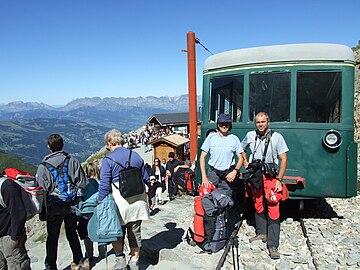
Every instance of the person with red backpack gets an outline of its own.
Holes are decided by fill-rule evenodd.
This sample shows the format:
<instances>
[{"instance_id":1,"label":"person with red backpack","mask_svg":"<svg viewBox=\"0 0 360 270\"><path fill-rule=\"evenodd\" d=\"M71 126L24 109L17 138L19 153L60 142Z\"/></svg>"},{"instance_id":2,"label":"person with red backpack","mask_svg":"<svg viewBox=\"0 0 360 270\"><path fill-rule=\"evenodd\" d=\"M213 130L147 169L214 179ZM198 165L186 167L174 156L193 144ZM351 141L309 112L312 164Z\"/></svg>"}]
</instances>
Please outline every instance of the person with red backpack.
<instances>
[{"instance_id":1,"label":"person with red backpack","mask_svg":"<svg viewBox=\"0 0 360 270\"><path fill-rule=\"evenodd\" d=\"M0 269L22 270L26 270L30 269L30 260L25 247L26 237L25 224L27 215L25 207L22 199L21 192L22 187L21 187L13 181L0 174L0 195L1 199L0 208Z\"/></svg>"},{"instance_id":2,"label":"person with red backpack","mask_svg":"<svg viewBox=\"0 0 360 270\"><path fill-rule=\"evenodd\" d=\"M48 147L51 153L43 159L37 170L36 177L39 184L45 191L47 195L47 215L46 219L47 225L46 256L45 261L45 268L50 270L57 269L58 240L60 233L60 229L63 222L65 223L65 228L66 236L73 254L73 263L77 265L83 258L81 247L77 231L77 219L75 211L75 206L80 200L81 191L85 189L89 183L84 171L81 166L80 162L70 155L63 151L64 142L62 137L58 134L53 134L48 137Z\"/></svg>"}]
</instances>

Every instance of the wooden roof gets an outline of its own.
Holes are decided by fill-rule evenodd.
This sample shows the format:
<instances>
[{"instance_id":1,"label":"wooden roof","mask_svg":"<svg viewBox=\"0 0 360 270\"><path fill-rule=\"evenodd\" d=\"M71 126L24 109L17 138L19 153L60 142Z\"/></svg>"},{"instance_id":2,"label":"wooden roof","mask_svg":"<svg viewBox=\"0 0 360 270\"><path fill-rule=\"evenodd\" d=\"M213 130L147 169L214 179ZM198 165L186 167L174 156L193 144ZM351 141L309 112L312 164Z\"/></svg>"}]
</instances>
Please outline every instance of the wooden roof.
<instances>
[{"instance_id":1,"label":"wooden roof","mask_svg":"<svg viewBox=\"0 0 360 270\"><path fill-rule=\"evenodd\" d=\"M175 147L177 147L185 144L190 141L189 139L177 134L171 134L173 135L163 136L165 137L160 137L156 139L149 142L149 144L154 144L160 142L166 142L171 145Z\"/></svg>"},{"instance_id":2,"label":"wooden roof","mask_svg":"<svg viewBox=\"0 0 360 270\"><path fill-rule=\"evenodd\" d=\"M150 117L148 121L148 123L153 123L158 122L161 126L178 125L184 125L189 123L189 112L184 112L180 113L175 113L159 114L155 114ZM201 115L198 111L197 116L197 122L200 123L201 119Z\"/></svg>"}]
</instances>

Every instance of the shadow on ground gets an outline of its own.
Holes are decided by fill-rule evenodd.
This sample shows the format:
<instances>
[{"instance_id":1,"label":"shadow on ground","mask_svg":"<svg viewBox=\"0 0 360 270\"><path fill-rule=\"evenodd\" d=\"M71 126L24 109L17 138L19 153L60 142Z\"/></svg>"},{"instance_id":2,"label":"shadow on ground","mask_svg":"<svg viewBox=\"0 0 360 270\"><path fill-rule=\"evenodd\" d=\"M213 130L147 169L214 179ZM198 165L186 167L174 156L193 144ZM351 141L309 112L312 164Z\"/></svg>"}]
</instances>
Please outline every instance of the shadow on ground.
<instances>
[{"instance_id":1,"label":"shadow on ground","mask_svg":"<svg viewBox=\"0 0 360 270\"><path fill-rule=\"evenodd\" d=\"M142 250L141 263L146 269L150 265L156 265L159 261L159 254L162 249L174 249L177 245L181 243L185 231L181 228L176 228L176 223L172 222L167 222L165 226L167 230L160 232L148 239L142 239Z\"/></svg>"},{"instance_id":2,"label":"shadow on ground","mask_svg":"<svg viewBox=\"0 0 360 270\"><path fill-rule=\"evenodd\" d=\"M325 198L320 198L318 199L309 199L301 201L302 200L287 200L281 204L281 208L282 220L284 220L287 218L293 218L294 220L298 220L301 218L313 218L322 219L339 218L343 218L337 214L331 206L332 205L328 204ZM303 206L300 205L303 204Z\"/></svg>"}]
</instances>

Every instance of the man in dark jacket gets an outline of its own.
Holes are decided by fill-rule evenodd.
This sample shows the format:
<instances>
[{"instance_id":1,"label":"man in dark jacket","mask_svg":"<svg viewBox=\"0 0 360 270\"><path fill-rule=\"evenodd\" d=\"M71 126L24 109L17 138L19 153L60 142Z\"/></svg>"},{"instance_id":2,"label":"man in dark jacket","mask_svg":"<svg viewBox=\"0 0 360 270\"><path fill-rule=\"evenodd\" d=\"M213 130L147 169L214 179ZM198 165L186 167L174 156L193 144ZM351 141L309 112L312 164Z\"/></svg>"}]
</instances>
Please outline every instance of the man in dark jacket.
<instances>
[{"instance_id":1,"label":"man in dark jacket","mask_svg":"<svg viewBox=\"0 0 360 270\"><path fill-rule=\"evenodd\" d=\"M168 176L168 188L169 198L170 200L174 200L178 194L178 184L174 176L174 169L178 166L184 164L175 158L175 153L173 152L169 152L168 157L169 159L166 165L166 173Z\"/></svg>"},{"instance_id":2,"label":"man in dark jacket","mask_svg":"<svg viewBox=\"0 0 360 270\"><path fill-rule=\"evenodd\" d=\"M48 147L51 153L44 158L37 171L36 178L40 186L43 187L47 195L47 203L48 207L47 212L47 231L45 267L50 270L57 269L56 261L57 257L58 241L62 222L64 221L66 236L73 254L73 263L78 264L83 257L80 243L77 232L77 218L73 207L78 203L77 196L78 192L86 188L88 181L79 161L62 150L64 145L62 137L58 134L51 134L48 139ZM68 171L69 181L65 185L58 183L48 167L51 166L55 168L59 167L68 157ZM66 193L75 194L73 198L66 198Z\"/></svg>"},{"instance_id":3,"label":"man in dark jacket","mask_svg":"<svg viewBox=\"0 0 360 270\"><path fill-rule=\"evenodd\" d=\"M21 187L13 181L6 178L0 173L1 180L0 178L0 190L2 199L0 205L0 269L26 270L30 269L30 259L28 256L25 246L26 239L25 224L27 214L21 196Z\"/></svg>"}]
</instances>

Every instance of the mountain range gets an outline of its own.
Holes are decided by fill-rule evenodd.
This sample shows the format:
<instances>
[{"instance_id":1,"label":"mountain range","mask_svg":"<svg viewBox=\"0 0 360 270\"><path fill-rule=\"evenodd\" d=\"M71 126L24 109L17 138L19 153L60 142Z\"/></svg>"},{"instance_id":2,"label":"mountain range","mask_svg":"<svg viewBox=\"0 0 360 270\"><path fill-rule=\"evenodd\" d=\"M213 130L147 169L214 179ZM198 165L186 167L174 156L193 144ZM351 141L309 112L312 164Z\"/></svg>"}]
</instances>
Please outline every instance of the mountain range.
<instances>
[{"instance_id":1,"label":"mountain range","mask_svg":"<svg viewBox=\"0 0 360 270\"><path fill-rule=\"evenodd\" d=\"M0 151L17 155L31 164L38 164L44 155L49 153L46 144L47 136L53 133L59 133L64 137L65 143L64 149L82 161L101 148L104 144L103 136L108 129L115 128L126 134L145 125L148 119L154 114L162 113L183 112L188 111L188 95L173 97L164 96L160 97L148 96L149 97L126 98L117 97L105 98L96 97L92 98L80 98L72 101L62 107L56 108L43 103L16 101L0 106ZM201 103L201 97L198 97L198 108Z\"/></svg>"}]
</instances>

